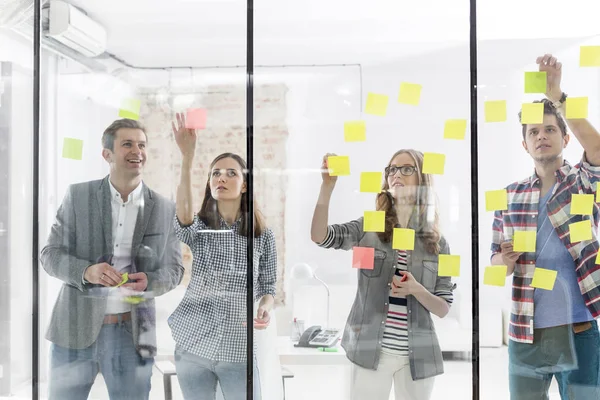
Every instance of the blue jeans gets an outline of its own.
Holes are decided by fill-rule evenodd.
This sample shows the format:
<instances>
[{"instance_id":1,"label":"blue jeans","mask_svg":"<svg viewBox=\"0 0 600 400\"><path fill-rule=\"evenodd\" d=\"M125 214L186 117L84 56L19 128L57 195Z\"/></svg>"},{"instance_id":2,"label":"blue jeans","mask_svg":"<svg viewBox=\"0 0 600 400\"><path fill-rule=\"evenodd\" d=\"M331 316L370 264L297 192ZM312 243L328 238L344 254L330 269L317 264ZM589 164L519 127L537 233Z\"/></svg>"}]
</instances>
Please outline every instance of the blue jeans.
<instances>
[{"instance_id":1,"label":"blue jeans","mask_svg":"<svg viewBox=\"0 0 600 400\"><path fill-rule=\"evenodd\" d=\"M140 357L134 346L131 330L131 320L119 323L103 325L97 339L90 347L83 349L71 349L52 344L51 351L51 360L49 400L87 400L90 391L98 372L102 373L108 390L109 398L113 400L148 400L150 391L153 360Z\"/></svg>"},{"instance_id":2,"label":"blue jeans","mask_svg":"<svg viewBox=\"0 0 600 400\"><path fill-rule=\"evenodd\" d=\"M246 400L246 363L232 363L228 362L214 361L194 355L184 350L177 346L175 352L175 362L177 375L180 386L185 399L204 400L216 400L217 384L218 382L225 400ZM254 359L254 380L253 395L255 400L260 400L261 397L259 372L256 363Z\"/></svg>"},{"instance_id":3,"label":"blue jeans","mask_svg":"<svg viewBox=\"0 0 600 400\"><path fill-rule=\"evenodd\" d=\"M509 383L511 400L548 400L548 391L553 375L557 380L562 400L577 400L600 399L600 335L596 321L591 321L592 327L580 333L574 333L570 325L534 330L534 344L517 343L511 340L509 344Z\"/></svg>"}]
</instances>

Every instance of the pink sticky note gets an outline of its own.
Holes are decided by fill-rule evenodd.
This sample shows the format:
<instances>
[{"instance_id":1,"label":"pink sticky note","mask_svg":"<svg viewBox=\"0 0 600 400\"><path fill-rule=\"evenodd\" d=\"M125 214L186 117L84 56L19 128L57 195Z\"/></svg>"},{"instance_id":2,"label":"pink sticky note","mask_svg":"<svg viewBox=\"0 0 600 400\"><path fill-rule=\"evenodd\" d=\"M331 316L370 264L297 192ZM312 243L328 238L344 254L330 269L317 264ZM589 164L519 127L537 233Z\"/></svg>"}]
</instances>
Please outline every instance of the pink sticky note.
<instances>
[{"instance_id":1,"label":"pink sticky note","mask_svg":"<svg viewBox=\"0 0 600 400\"><path fill-rule=\"evenodd\" d=\"M353 255L352 266L353 268L373 270L374 266L374 248L358 247L353 247Z\"/></svg>"},{"instance_id":2,"label":"pink sticky note","mask_svg":"<svg viewBox=\"0 0 600 400\"><path fill-rule=\"evenodd\" d=\"M188 109L187 111L185 127L189 129L205 129L206 126L207 110L198 108L196 109Z\"/></svg>"}]
</instances>

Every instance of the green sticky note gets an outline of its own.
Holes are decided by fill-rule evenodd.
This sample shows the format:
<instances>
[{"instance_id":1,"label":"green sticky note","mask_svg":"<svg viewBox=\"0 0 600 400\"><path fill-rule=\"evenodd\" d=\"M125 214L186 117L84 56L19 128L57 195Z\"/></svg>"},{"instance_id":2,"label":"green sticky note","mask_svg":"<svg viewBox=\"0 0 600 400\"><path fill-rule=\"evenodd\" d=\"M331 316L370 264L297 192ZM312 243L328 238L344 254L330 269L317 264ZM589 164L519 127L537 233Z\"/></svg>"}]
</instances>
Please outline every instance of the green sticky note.
<instances>
[{"instance_id":1,"label":"green sticky note","mask_svg":"<svg viewBox=\"0 0 600 400\"><path fill-rule=\"evenodd\" d=\"M454 119L445 121L444 132L444 139L451 139L464 140L466 133L467 124L467 120L463 119Z\"/></svg>"},{"instance_id":2,"label":"green sticky note","mask_svg":"<svg viewBox=\"0 0 600 400\"><path fill-rule=\"evenodd\" d=\"M600 46L581 46L580 51L580 67L600 67Z\"/></svg>"},{"instance_id":3,"label":"green sticky note","mask_svg":"<svg viewBox=\"0 0 600 400\"><path fill-rule=\"evenodd\" d=\"M402 250L414 250L415 231L412 229L398 228L394 228L393 233L393 241L392 245L393 249Z\"/></svg>"},{"instance_id":4,"label":"green sticky note","mask_svg":"<svg viewBox=\"0 0 600 400\"><path fill-rule=\"evenodd\" d=\"M459 277L460 275L460 256L456 255L439 254L438 259L438 276Z\"/></svg>"},{"instance_id":5,"label":"green sticky note","mask_svg":"<svg viewBox=\"0 0 600 400\"><path fill-rule=\"evenodd\" d=\"M435 153L428 153L424 153L423 168L423 173L428 174L437 174L442 175L444 174L445 158L445 154Z\"/></svg>"},{"instance_id":6,"label":"green sticky note","mask_svg":"<svg viewBox=\"0 0 600 400\"><path fill-rule=\"evenodd\" d=\"M383 174L380 172L362 172L360 179L360 192L367 193L381 193L382 180Z\"/></svg>"},{"instance_id":7,"label":"green sticky note","mask_svg":"<svg viewBox=\"0 0 600 400\"><path fill-rule=\"evenodd\" d=\"M130 304L135 305L140 304L140 303L145 301L145 299L143 297L139 296L126 296L128 297L123 297L122 300L123 301Z\"/></svg>"},{"instance_id":8,"label":"green sticky note","mask_svg":"<svg viewBox=\"0 0 600 400\"><path fill-rule=\"evenodd\" d=\"M364 219L363 228L364 232L385 232L385 211L364 211Z\"/></svg>"},{"instance_id":9,"label":"green sticky note","mask_svg":"<svg viewBox=\"0 0 600 400\"><path fill-rule=\"evenodd\" d=\"M124 99L122 102L121 107L119 111L119 117L124 118L135 120L139 120L139 114L141 105L141 101L138 99Z\"/></svg>"},{"instance_id":10,"label":"green sticky note","mask_svg":"<svg viewBox=\"0 0 600 400\"><path fill-rule=\"evenodd\" d=\"M119 287L126 283L128 280L128 274L126 271L122 276L122 281L115 287Z\"/></svg>"},{"instance_id":11,"label":"green sticky note","mask_svg":"<svg viewBox=\"0 0 600 400\"><path fill-rule=\"evenodd\" d=\"M515 252L536 252L536 237L537 231L515 231L513 239L514 242L513 247Z\"/></svg>"},{"instance_id":12,"label":"green sticky note","mask_svg":"<svg viewBox=\"0 0 600 400\"><path fill-rule=\"evenodd\" d=\"M488 191L485 193L486 211L500 211L507 210L508 208L507 190L503 189L501 190Z\"/></svg>"},{"instance_id":13,"label":"green sticky note","mask_svg":"<svg viewBox=\"0 0 600 400\"><path fill-rule=\"evenodd\" d=\"M64 138L63 145L62 157L64 158L76 160L82 160L83 141L79 139L69 138Z\"/></svg>"},{"instance_id":14,"label":"green sticky note","mask_svg":"<svg viewBox=\"0 0 600 400\"><path fill-rule=\"evenodd\" d=\"M419 105L421 93L422 85L418 84L409 83L403 82L401 84L398 98L398 102L404 104L415 105L415 106Z\"/></svg>"},{"instance_id":15,"label":"green sticky note","mask_svg":"<svg viewBox=\"0 0 600 400\"><path fill-rule=\"evenodd\" d=\"M359 142L366 141L366 125L365 121L349 121L344 123L344 140L347 142Z\"/></svg>"},{"instance_id":16,"label":"green sticky note","mask_svg":"<svg viewBox=\"0 0 600 400\"><path fill-rule=\"evenodd\" d=\"M571 205L570 214L575 215L592 215L593 208L594 202L594 194L573 194L571 200Z\"/></svg>"},{"instance_id":17,"label":"green sticky note","mask_svg":"<svg viewBox=\"0 0 600 400\"><path fill-rule=\"evenodd\" d=\"M329 156L327 160L327 165L329 172L330 176L345 176L350 175L350 161L348 156Z\"/></svg>"},{"instance_id":18,"label":"green sticky note","mask_svg":"<svg viewBox=\"0 0 600 400\"><path fill-rule=\"evenodd\" d=\"M553 290L555 282L557 275L557 271L553 270L545 269L535 267L534 274L532 282L530 286L536 288L548 290Z\"/></svg>"},{"instance_id":19,"label":"green sticky note","mask_svg":"<svg viewBox=\"0 0 600 400\"><path fill-rule=\"evenodd\" d=\"M505 122L507 118L506 101L502 100L503 101L485 101L484 106L485 122L491 123L494 122Z\"/></svg>"},{"instance_id":20,"label":"green sticky note","mask_svg":"<svg viewBox=\"0 0 600 400\"><path fill-rule=\"evenodd\" d=\"M544 108L543 103L522 103L522 107L521 124L542 124L544 116Z\"/></svg>"},{"instance_id":21,"label":"green sticky note","mask_svg":"<svg viewBox=\"0 0 600 400\"><path fill-rule=\"evenodd\" d=\"M540 72L525 72L525 93L545 93L547 88L547 73L544 71Z\"/></svg>"},{"instance_id":22,"label":"green sticky note","mask_svg":"<svg viewBox=\"0 0 600 400\"><path fill-rule=\"evenodd\" d=\"M505 281L507 273L507 265L495 265L493 266L487 266L484 271L484 285L497 286L505 286Z\"/></svg>"},{"instance_id":23,"label":"green sticky note","mask_svg":"<svg viewBox=\"0 0 600 400\"><path fill-rule=\"evenodd\" d=\"M388 100L388 96L379 94L369 93L368 92L365 113L378 116L385 116L387 111Z\"/></svg>"},{"instance_id":24,"label":"green sticky note","mask_svg":"<svg viewBox=\"0 0 600 400\"><path fill-rule=\"evenodd\" d=\"M566 101L566 119L586 119L588 116L588 97L578 97L574 98L568 97Z\"/></svg>"},{"instance_id":25,"label":"green sticky note","mask_svg":"<svg viewBox=\"0 0 600 400\"><path fill-rule=\"evenodd\" d=\"M578 222L570 224L569 225L570 240L572 244L573 243L584 241L592 239L592 231L591 224L590 220L585 220Z\"/></svg>"}]
</instances>

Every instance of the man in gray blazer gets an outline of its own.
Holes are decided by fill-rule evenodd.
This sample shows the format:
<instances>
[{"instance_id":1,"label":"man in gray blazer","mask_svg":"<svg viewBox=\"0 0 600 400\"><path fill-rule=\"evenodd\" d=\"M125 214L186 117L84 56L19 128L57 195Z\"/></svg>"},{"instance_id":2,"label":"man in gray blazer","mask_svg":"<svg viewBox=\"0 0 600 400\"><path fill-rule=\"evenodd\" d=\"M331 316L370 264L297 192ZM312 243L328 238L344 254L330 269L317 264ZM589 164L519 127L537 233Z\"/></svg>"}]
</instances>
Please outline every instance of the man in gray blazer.
<instances>
[{"instance_id":1,"label":"man in gray blazer","mask_svg":"<svg viewBox=\"0 0 600 400\"><path fill-rule=\"evenodd\" d=\"M53 311L47 337L51 342L50 400L86 399L98 372L102 373L111 399L148 399L153 361L156 352L155 309L153 297L161 295L176 287L180 282L184 272L179 241L175 237L173 229L175 204L149 189L142 181L142 172L145 164L147 136L142 125L134 120L122 119L114 122L106 129L102 137L103 157L110 165L110 174L103 179L71 185L59 209L46 246L41 253L41 262L48 274L64 282Z\"/></svg>"}]
</instances>

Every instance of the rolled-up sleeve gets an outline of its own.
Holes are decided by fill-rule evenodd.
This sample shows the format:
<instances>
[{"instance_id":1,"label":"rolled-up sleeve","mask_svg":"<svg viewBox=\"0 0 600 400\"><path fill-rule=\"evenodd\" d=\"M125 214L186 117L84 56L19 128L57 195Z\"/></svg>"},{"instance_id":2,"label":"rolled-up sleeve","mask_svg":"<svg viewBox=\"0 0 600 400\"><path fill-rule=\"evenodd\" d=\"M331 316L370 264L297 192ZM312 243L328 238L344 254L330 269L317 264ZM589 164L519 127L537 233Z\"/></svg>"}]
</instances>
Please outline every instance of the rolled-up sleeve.
<instances>
[{"instance_id":1,"label":"rolled-up sleeve","mask_svg":"<svg viewBox=\"0 0 600 400\"><path fill-rule=\"evenodd\" d=\"M358 245L364 234L363 229L363 217L343 224L337 224L329 225L326 237L322 242L317 244L321 247L326 248L349 250Z\"/></svg>"},{"instance_id":2,"label":"rolled-up sleeve","mask_svg":"<svg viewBox=\"0 0 600 400\"><path fill-rule=\"evenodd\" d=\"M177 216L175 215L174 219L175 235L179 240L187 245L192 249L198 233L202 229L202 224L197 214L194 217L193 223L190 225L182 225Z\"/></svg>"},{"instance_id":3,"label":"rolled-up sleeve","mask_svg":"<svg viewBox=\"0 0 600 400\"><path fill-rule=\"evenodd\" d=\"M256 298L257 300L266 295L276 296L277 266L277 255L275 238L273 232L269 229L264 231L265 239L264 247L259 262L259 269L256 293Z\"/></svg>"},{"instance_id":4,"label":"rolled-up sleeve","mask_svg":"<svg viewBox=\"0 0 600 400\"><path fill-rule=\"evenodd\" d=\"M597 189L597 184L600 180L600 166L594 166L590 164L587 160L586 154L584 152L581 162L575 167L579 167L579 178L581 187L584 193L595 194Z\"/></svg>"},{"instance_id":5,"label":"rolled-up sleeve","mask_svg":"<svg viewBox=\"0 0 600 400\"><path fill-rule=\"evenodd\" d=\"M452 282L451 277L438 275L434 292L434 295L439 297L443 299L451 306L453 302L453 292L457 285ZM450 254L449 244L443 239L441 250L440 248L440 254Z\"/></svg>"},{"instance_id":6,"label":"rolled-up sleeve","mask_svg":"<svg viewBox=\"0 0 600 400\"><path fill-rule=\"evenodd\" d=\"M502 211L495 211L494 214L492 226L492 230L491 257L492 257L496 254L501 252L501 244L503 240L503 216Z\"/></svg>"}]
</instances>

